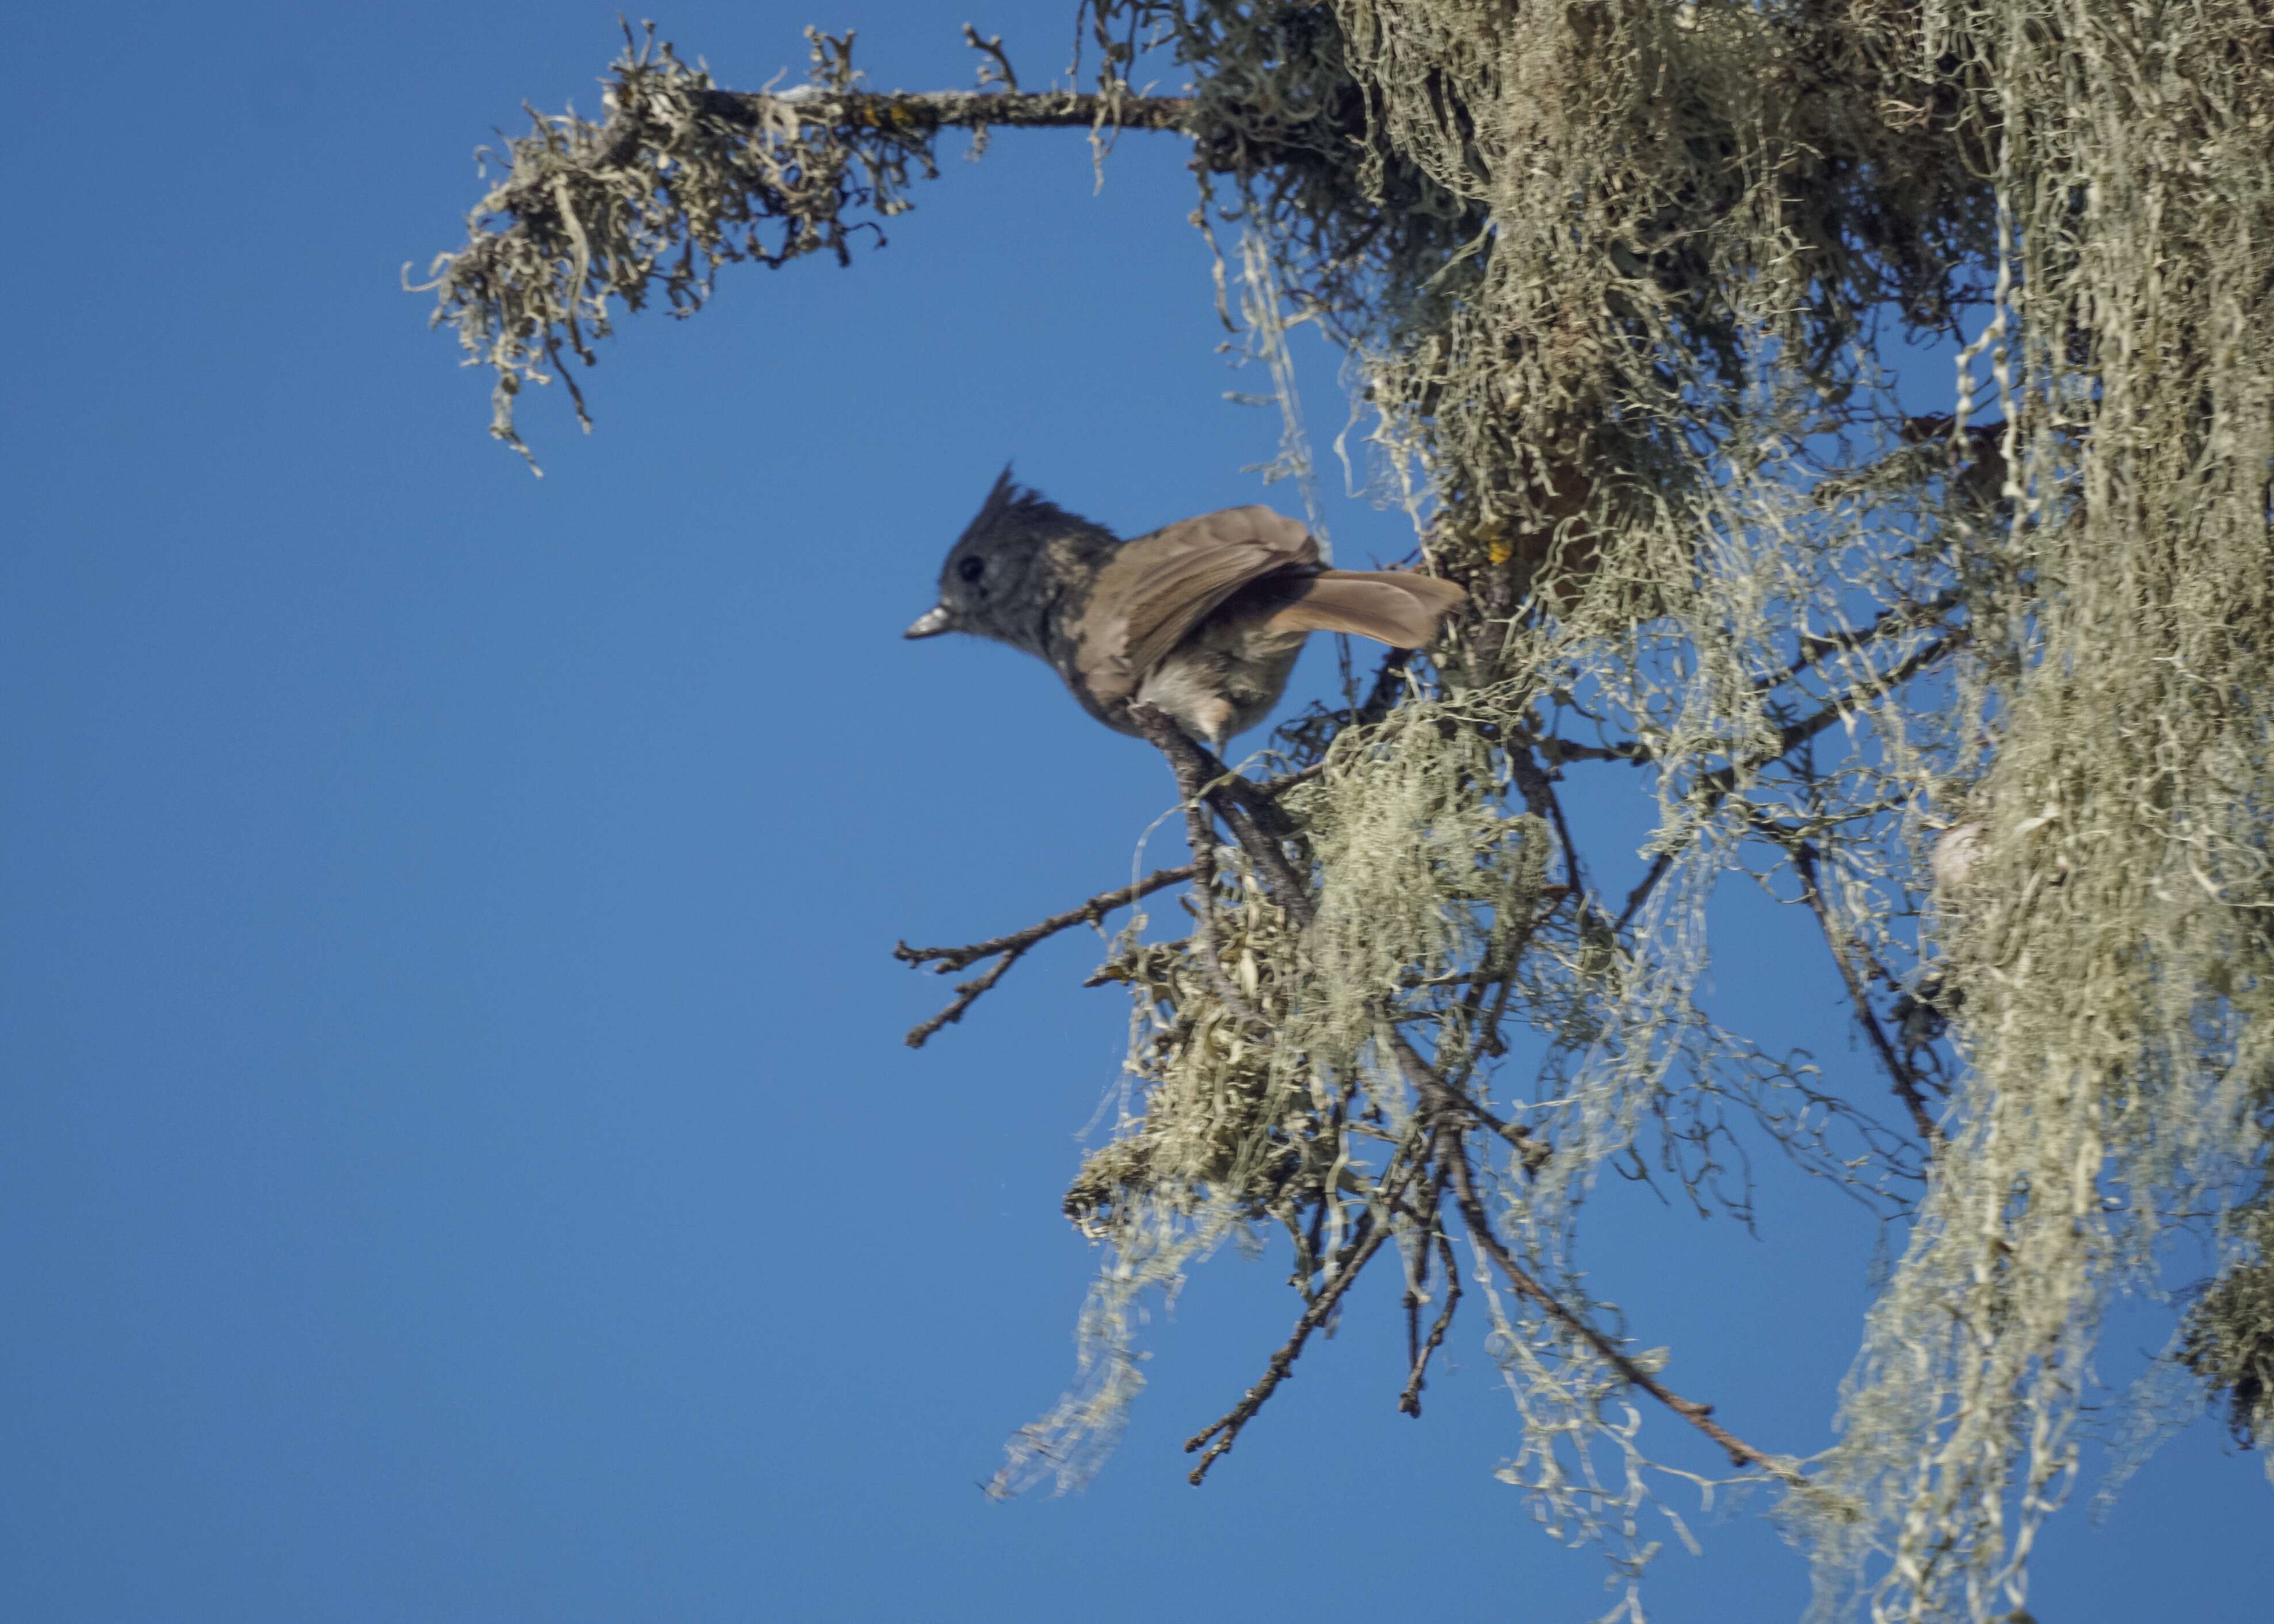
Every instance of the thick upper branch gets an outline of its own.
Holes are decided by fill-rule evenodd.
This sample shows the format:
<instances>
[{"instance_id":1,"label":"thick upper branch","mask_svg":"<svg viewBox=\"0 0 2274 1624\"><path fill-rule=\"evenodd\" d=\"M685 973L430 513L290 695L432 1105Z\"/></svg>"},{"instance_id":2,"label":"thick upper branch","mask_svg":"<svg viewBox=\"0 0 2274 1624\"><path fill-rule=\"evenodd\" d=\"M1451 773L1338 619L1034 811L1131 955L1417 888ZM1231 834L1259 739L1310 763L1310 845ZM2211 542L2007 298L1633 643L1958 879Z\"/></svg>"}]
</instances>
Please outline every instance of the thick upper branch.
<instances>
[{"instance_id":1,"label":"thick upper branch","mask_svg":"<svg viewBox=\"0 0 2274 1624\"><path fill-rule=\"evenodd\" d=\"M712 117L756 129L787 108L800 122L847 129L871 129L906 132L946 128L1083 128L1172 131L1192 135L1193 98L1105 94L1065 91L834 92L809 86L778 94L710 89L704 96L704 110Z\"/></svg>"},{"instance_id":2,"label":"thick upper branch","mask_svg":"<svg viewBox=\"0 0 2274 1624\"><path fill-rule=\"evenodd\" d=\"M606 120L538 117L530 132L507 141L508 174L470 212L466 244L436 258L425 289L437 297L435 321L454 327L470 358L496 374L492 433L519 447L514 399L527 383L563 380L584 420L584 404L568 363L591 364L619 310L636 310L659 293L681 315L704 304L719 265L751 259L775 265L816 252L847 259L850 237L907 208L911 180L937 173L934 144L942 129L1014 127L1190 131L1194 104L1188 99L1102 92L986 90L884 94L862 88L851 58L851 38L814 34L810 82L779 93L725 90L651 33L630 37L605 93Z\"/></svg>"}]
</instances>

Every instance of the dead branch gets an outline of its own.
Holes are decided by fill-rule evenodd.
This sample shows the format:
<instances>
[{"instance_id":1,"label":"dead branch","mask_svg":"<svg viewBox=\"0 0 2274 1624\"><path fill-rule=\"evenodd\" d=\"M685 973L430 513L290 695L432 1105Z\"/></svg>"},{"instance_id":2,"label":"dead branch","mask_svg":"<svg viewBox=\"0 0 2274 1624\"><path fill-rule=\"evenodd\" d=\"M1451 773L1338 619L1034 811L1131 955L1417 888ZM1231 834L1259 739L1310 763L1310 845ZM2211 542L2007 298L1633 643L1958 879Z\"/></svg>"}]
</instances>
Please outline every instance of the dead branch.
<instances>
[{"instance_id":1,"label":"dead branch","mask_svg":"<svg viewBox=\"0 0 2274 1624\"><path fill-rule=\"evenodd\" d=\"M1081 923L1099 923L1105 914L1193 876L1193 864L1158 870L1132 884L1101 893L1078 906L1002 936L961 946L913 948L901 941L893 949L893 958L913 966L930 964L937 974L962 969L982 959L1034 945L1044 938Z\"/></svg>"},{"instance_id":2,"label":"dead branch","mask_svg":"<svg viewBox=\"0 0 2274 1624\"><path fill-rule=\"evenodd\" d=\"M1307 1307L1286 1342L1272 1356L1261 1378L1227 1414L1187 1440L1184 1447L1188 1454L1206 1447L1206 1452L1187 1477L1190 1483L1200 1486L1214 1462L1231 1449L1245 1425L1259 1411L1291 1372L1310 1335L1330 1317L1350 1286L1391 1233L1388 1223L1372 1223L1351 1256Z\"/></svg>"},{"instance_id":3,"label":"dead branch","mask_svg":"<svg viewBox=\"0 0 2274 1624\"><path fill-rule=\"evenodd\" d=\"M995 985L1028 949L1024 944L1005 951L991 966L973 980L957 984L955 998L945 1008L910 1030L904 1039L908 1048L919 1048L945 1026L958 1022L974 1002Z\"/></svg>"},{"instance_id":4,"label":"dead branch","mask_svg":"<svg viewBox=\"0 0 2274 1624\"><path fill-rule=\"evenodd\" d=\"M1377 1222L1371 1209L1360 1215L1352 1236L1333 1259L1334 1274L1308 1304L1286 1342L1274 1354L1259 1382L1225 1415L1186 1441L1186 1454L1207 1447L1207 1452L1187 1477L1189 1482L1199 1487L1214 1462L1231 1450L1241 1429L1262 1407L1291 1372L1310 1335L1330 1318L1342 1297L1393 1230L1388 1221ZM1403 1210L1401 1197L1417 1169L1414 1162L1402 1152L1376 1189L1387 1211Z\"/></svg>"},{"instance_id":5,"label":"dead branch","mask_svg":"<svg viewBox=\"0 0 2274 1624\"><path fill-rule=\"evenodd\" d=\"M1705 799L1699 822L1712 816L1744 776L1770 766L1855 711L1850 696L1858 690L1890 691L1929 668L1967 640L1968 631L1962 627L1928 643L1884 673L1859 680L1855 688L1781 728L1773 747L1758 752L1743 763L1735 763L1703 775L1698 786ZM1616 922L1616 929L1625 930L1688 842L1686 835L1682 842L1658 853L1643 879L1630 894Z\"/></svg>"},{"instance_id":6,"label":"dead branch","mask_svg":"<svg viewBox=\"0 0 2274 1624\"><path fill-rule=\"evenodd\" d=\"M1940 1150L1942 1132L1926 1107L1920 1073L1896 1049L1885 1033L1870 1002L1866 984L1854 965L1849 942L1834 920L1819 882L1818 855L1811 841L1788 838L1780 841L1789 851L1802 882L1803 896L1818 921L1832 957L1846 987L1856 1019L1887 1072L1895 1093L1904 1105L1930 1154Z\"/></svg>"},{"instance_id":7,"label":"dead branch","mask_svg":"<svg viewBox=\"0 0 2274 1624\"><path fill-rule=\"evenodd\" d=\"M1411 1374L1397 1404L1400 1412L1419 1419L1421 1413L1420 1395L1429 1359L1442 1345L1452 1322L1462 1293L1456 1260L1449 1242L1440 1227L1433 1235L1440 1257L1445 1292L1443 1303L1426 1340L1411 1356ZM1427 1241L1425 1237L1423 1256L1426 1262Z\"/></svg>"},{"instance_id":8,"label":"dead branch","mask_svg":"<svg viewBox=\"0 0 2274 1624\"><path fill-rule=\"evenodd\" d=\"M1401 1034L1391 1028L1389 1040L1401 1070L1421 1101L1430 1124L1432 1160L1448 1172L1457 1205L1473 1244L1491 1259L1516 1291L1580 1339L1623 1379L1673 1411L1724 1448L1735 1464L1755 1466L1793 1485L1806 1480L1790 1457L1773 1456L1737 1437L1712 1419L1712 1406L1685 1398L1668 1388L1523 1268L1501 1242L1476 1188L1459 1123L1465 1113L1464 1101L1440 1079Z\"/></svg>"},{"instance_id":9,"label":"dead branch","mask_svg":"<svg viewBox=\"0 0 2274 1624\"><path fill-rule=\"evenodd\" d=\"M1132 884L1097 895L1081 905L1018 931L983 942L953 947L910 948L904 941L896 944L892 956L909 966L929 966L936 974L950 974L992 955L998 961L979 977L956 986L957 997L946 1008L907 1033L906 1042L917 1049L945 1026L958 1021L973 1002L997 983L1019 958L1043 939L1079 924L1101 922L1104 914L1195 876L1196 864L1161 869Z\"/></svg>"}]
</instances>

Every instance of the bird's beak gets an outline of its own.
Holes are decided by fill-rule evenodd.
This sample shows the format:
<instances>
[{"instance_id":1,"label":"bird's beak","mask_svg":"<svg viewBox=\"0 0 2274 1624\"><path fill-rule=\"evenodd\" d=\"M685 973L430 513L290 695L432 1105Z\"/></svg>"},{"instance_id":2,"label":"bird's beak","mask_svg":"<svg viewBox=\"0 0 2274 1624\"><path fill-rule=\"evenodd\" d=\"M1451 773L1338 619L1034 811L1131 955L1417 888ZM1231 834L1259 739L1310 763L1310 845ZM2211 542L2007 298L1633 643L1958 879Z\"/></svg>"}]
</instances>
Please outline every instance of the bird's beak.
<instances>
[{"instance_id":1,"label":"bird's beak","mask_svg":"<svg viewBox=\"0 0 2274 1624\"><path fill-rule=\"evenodd\" d=\"M928 611L911 625L903 635L907 639L918 639L937 635L952 629L950 612L945 605L939 605Z\"/></svg>"}]
</instances>

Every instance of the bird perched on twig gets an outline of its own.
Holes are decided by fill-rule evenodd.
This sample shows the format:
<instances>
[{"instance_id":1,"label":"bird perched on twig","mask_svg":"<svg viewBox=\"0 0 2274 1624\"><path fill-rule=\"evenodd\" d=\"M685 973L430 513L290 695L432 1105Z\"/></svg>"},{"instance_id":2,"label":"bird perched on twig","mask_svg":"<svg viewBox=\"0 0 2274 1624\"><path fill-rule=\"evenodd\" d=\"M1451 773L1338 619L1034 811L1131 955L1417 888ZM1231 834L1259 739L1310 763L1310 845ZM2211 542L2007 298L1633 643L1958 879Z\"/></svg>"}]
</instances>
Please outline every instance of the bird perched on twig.
<instances>
[{"instance_id":1,"label":"bird perched on twig","mask_svg":"<svg viewBox=\"0 0 2274 1624\"><path fill-rule=\"evenodd\" d=\"M1431 643L1466 594L1449 582L1405 573L1344 571L1325 568L1306 527L1259 505L1236 508L1179 522L1127 542L1013 483L1007 466L942 568L938 603L907 629L910 639L962 630L1005 643L1048 661L1086 710L1110 727L1136 734L1126 713L1132 703L1151 703L1220 754L1224 741L1260 722L1281 696L1306 635L1320 630L1352 633L1404 649Z\"/></svg>"}]
</instances>

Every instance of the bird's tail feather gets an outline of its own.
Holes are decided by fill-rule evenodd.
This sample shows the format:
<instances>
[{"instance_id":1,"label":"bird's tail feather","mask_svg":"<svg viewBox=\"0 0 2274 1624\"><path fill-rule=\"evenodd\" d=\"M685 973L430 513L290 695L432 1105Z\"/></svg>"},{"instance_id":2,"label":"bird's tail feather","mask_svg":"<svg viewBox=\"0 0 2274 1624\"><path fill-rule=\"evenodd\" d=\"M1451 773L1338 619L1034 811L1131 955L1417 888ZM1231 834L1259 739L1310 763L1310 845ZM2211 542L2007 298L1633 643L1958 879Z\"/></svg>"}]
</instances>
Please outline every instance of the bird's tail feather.
<instances>
[{"instance_id":1,"label":"bird's tail feather","mask_svg":"<svg viewBox=\"0 0 2274 1624\"><path fill-rule=\"evenodd\" d=\"M1332 631L1364 635L1398 648L1419 648L1434 640L1446 619L1467 596L1459 586L1436 578L1401 573L1328 570L1302 581L1299 595L1272 614L1269 624L1292 631Z\"/></svg>"}]
</instances>

